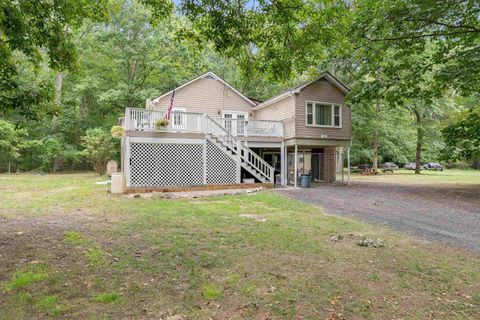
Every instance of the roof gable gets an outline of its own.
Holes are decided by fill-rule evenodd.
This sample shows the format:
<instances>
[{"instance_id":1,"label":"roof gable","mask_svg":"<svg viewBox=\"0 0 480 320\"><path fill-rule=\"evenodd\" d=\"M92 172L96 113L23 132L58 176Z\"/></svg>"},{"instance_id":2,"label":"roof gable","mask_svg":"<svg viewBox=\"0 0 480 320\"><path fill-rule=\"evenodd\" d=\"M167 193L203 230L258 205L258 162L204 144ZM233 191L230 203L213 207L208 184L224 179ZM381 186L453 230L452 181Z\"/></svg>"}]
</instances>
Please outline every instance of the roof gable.
<instances>
[{"instance_id":1,"label":"roof gable","mask_svg":"<svg viewBox=\"0 0 480 320\"><path fill-rule=\"evenodd\" d=\"M343 93L346 94L351 90L345 85L328 72L325 72L318 77L310 81L306 82L286 91L267 100L257 105L253 110L258 110L269 105L273 103L284 99L295 94L300 93L303 89L316 82L322 80L326 80L333 85Z\"/></svg>"},{"instance_id":2,"label":"roof gable","mask_svg":"<svg viewBox=\"0 0 480 320\"><path fill-rule=\"evenodd\" d=\"M175 88L175 91L178 91L201 79L206 79L217 80L221 82L222 84L226 86L236 94L247 102L254 107L257 104L251 100L247 97L241 93L232 86L228 84L228 83L211 71L208 72L192 80L187 82L180 86ZM167 96L173 92L173 90L170 90L170 91L160 96L153 100L154 103Z\"/></svg>"}]
</instances>

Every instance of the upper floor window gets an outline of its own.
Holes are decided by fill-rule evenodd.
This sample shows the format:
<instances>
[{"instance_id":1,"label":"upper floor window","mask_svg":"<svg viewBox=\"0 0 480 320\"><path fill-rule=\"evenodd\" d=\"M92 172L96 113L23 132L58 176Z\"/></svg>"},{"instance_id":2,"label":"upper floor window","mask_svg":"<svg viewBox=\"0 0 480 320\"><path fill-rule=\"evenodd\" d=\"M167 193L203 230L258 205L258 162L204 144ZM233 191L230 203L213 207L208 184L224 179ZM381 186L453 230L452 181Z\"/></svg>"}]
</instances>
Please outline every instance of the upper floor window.
<instances>
[{"instance_id":1,"label":"upper floor window","mask_svg":"<svg viewBox=\"0 0 480 320\"><path fill-rule=\"evenodd\" d=\"M342 128L342 119L341 110L342 106L338 104L326 103L320 102L306 101L306 125L309 126L329 127L333 127Z\"/></svg>"}]
</instances>

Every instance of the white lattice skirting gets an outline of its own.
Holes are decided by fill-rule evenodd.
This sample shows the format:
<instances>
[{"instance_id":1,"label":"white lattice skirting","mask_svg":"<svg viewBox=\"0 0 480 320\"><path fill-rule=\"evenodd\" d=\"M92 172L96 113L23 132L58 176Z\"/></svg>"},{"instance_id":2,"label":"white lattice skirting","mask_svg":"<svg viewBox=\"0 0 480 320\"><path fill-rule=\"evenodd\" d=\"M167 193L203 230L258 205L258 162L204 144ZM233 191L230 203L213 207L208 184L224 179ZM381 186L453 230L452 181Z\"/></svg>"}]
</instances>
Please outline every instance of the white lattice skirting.
<instances>
[{"instance_id":1,"label":"white lattice skirting","mask_svg":"<svg viewBox=\"0 0 480 320\"><path fill-rule=\"evenodd\" d=\"M206 156L207 160L206 163L207 173L206 171L207 184L232 184L237 182L236 162L231 157L226 154L217 146L210 141L206 140L206 150L207 152Z\"/></svg>"},{"instance_id":2,"label":"white lattice skirting","mask_svg":"<svg viewBox=\"0 0 480 320\"><path fill-rule=\"evenodd\" d=\"M127 187L192 186L206 184L229 184L238 182L236 161L226 154L216 145L204 139L172 139L150 138L129 138L127 142L125 156L125 171L127 178Z\"/></svg>"}]
</instances>

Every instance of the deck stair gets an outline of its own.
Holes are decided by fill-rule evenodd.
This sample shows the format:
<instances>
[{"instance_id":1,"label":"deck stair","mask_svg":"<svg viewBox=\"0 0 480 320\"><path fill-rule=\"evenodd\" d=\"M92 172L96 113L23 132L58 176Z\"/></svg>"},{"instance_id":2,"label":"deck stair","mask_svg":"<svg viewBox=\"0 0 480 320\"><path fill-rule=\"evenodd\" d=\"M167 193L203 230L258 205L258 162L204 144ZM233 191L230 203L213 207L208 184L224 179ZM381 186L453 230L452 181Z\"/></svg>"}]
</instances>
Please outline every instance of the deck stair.
<instances>
[{"instance_id":1,"label":"deck stair","mask_svg":"<svg viewBox=\"0 0 480 320\"><path fill-rule=\"evenodd\" d=\"M265 161L253 151L243 142L230 133L220 124L212 118L205 114L205 122L206 138L214 144L230 157L236 161L238 165L244 169L261 182L266 183L274 183L274 168Z\"/></svg>"}]
</instances>

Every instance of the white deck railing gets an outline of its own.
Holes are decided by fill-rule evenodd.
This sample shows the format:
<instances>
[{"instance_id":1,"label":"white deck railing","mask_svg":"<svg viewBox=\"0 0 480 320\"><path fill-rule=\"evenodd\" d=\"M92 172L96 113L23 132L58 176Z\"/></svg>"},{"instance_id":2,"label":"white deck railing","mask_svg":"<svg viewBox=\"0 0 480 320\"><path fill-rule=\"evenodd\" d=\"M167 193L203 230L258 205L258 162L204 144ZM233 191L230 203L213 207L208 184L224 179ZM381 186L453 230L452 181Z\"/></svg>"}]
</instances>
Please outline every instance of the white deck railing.
<instances>
[{"instance_id":1,"label":"white deck railing","mask_svg":"<svg viewBox=\"0 0 480 320\"><path fill-rule=\"evenodd\" d=\"M283 124L281 121L261 120L251 120L237 119L214 117L213 119L218 122L228 131L232 134L236 136L246 136L269 137L283 137Z\"/></svg>"},{"instance_id":2,"label":"white deck railing","mask_svg":"<svg viewBox=\"0 0 480 320\"><path fill-rule=\"evenodd\" d=\"M135 131L157 131L178 132L207 133L206 122L204 121L205 115L201 113L183 112L179 112L173 111L168 125L164 128L156 128L156 122L165 117L165 112L161 111L132 108L126 108L125 117L125 129ZM235 136L275 137L283 137L283 123L280 121L258 120L226 119L227 118L212 118L224 128L229 133Z\"/></svg>"},{"instance_id":3,"label":"white deck railing","mask_svg":"<svg viewBox=\"0 0 480 320\"><path fill-rule=\"evenodd\" d=\"M125 118L125 129L135 131L147 131L152 132L157 131L178 132L201 133L205 133L204 116L202 113L176 112L172 112L168 125L162 128L156 128L156 122L165 117L165 112L161 111L149 110L143 109L127 108Z\"/></svg>"},{"instance_id":4,"label":"white deck railing","mask_svg":"<svg viewBox=\"0 0 480 320\"><path fill-rule=\"evenodd\" d=\"M164 117L165 113L160 111L141 109L127 108L125 118L125 129L136 131L160 131L175 132L204 133L212 135L221 141L222 145L229 149L235 154L239 155L242 163L246 163L265 179L270 182L274 182L274 168L255 153L243 142L237 139L235 135L230 132L218 121L205 114L200 113L178 112L173 112L170 120L168 124L165 128L161 129L156 128L156 122ZM282 137L283 135L283 126L282 128Z\"/></svg>"}]
</instances>

